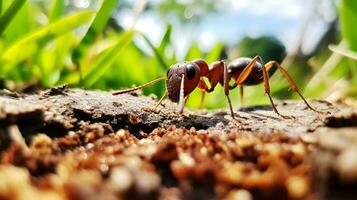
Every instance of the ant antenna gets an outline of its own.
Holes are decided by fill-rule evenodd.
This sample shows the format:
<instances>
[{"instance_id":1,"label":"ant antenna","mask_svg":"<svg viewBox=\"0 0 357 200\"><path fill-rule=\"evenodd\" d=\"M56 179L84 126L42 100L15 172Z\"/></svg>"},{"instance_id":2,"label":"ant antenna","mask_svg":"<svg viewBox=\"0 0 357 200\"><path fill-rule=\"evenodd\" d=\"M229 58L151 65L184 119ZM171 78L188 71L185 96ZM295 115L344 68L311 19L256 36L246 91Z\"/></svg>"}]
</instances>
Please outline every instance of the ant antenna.
<instances>
[{"instance_id":1,"label":"ant antenna","mask_svg":"<svg viewBox=\"0 0 357 200\"><path fill-rule=\"evenodd\" d=\"M112 95L117 95L126 93L137 90L141 89L156 83L163 80L166 80L166 77L162 77L157 79L156 79L144 84L140 86L135 87L127 89L119 90L112 93Z\"/></svg>"}]
</instances>

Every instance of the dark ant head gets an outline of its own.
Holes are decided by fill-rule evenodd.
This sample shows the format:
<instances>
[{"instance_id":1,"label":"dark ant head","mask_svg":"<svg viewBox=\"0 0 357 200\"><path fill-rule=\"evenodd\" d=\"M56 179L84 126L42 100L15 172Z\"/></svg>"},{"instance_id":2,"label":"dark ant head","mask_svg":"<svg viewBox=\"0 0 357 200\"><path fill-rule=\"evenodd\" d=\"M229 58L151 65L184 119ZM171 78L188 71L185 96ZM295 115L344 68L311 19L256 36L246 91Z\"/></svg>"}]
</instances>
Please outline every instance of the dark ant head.
<instances>
[{"instance_id":1,"label":"dark ant head","mask_svg":"<svg viewBox=\"0 0 357 200\"><path fill-rule=\"evenodd\" d=\"M182 63L175 64L171 66L167 73L167 80L166 78L168 96L170 100L174 102L178 102L179 101L180 91L181 81L184 74L184 96L186 96L192 92L197 86L199 82L200 78L200 69L198 65L192 62L184 62Z\"/></svg>"}]
</instances>

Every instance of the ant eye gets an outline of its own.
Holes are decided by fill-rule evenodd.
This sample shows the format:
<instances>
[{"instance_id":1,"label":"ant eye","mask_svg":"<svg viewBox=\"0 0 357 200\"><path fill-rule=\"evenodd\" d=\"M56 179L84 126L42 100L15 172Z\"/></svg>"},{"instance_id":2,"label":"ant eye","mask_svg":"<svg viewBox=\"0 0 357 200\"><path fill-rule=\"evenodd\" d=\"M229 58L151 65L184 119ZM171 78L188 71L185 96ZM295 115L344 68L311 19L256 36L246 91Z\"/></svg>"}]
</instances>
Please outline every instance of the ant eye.
<instances>
[{"instance_id":1,"label":"ant eye","mask_svg":"<svg viewBox=\"0 0 357 200\"><path fill-rule=\"evenodd\" d=\"M191 80L193 78L194 78L196 71L195 67L192 63L188 63L190 64L187 64L186 69L186 74L188 79Z\"/></svg>"}]
</instances>

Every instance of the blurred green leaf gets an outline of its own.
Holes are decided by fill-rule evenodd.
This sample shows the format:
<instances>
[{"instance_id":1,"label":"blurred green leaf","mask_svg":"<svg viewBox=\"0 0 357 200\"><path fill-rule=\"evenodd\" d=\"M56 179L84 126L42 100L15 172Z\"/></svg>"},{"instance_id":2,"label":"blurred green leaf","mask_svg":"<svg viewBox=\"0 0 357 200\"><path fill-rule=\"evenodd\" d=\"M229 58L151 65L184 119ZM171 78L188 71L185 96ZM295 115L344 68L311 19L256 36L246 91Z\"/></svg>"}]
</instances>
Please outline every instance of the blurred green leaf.
<instances>
[{"instance_id":1,"label":"blurred green leaf","mask_svg":"<svg viewBox=\"0 0 357 200\"><path fill-rule=\"evenodd\" d=\"M168 66L164 58L164 54L161 54L158 48L155 47L152 43L145 35L141 34L141 35L152 50L160 65L163 70L167 70Z\"/></svg>"},{"instance_id":2,"label":"blurred green leaf","mask_svg":"<svg viewBox=\"0 0 357 200\"><path fill-rule=\"evenodd\" d=\"M351 73L349 73L351 77L351 80L350 83L352 89L353 87L356 88L357 91L357 62L354 60L349 59L349 64L348 62L350 69Z\"/></svg>"},{"instance_id":3,"label":"blurred green leaf","mask_svg":"<svg viewBox=\"0 0 357 200\"><path fill-rule=\"evenodd\" d=\"M357 28L356 30L357 24L357 11L356 13L357 7L357 1L353 0L341 0L340 12L341 22L342 33L344 38L347 42L349 46L350 50L357 51Z\"/></svg>"},{"instance_id":4,"label":"blurred green leaf","mask_svg":"<svg viewBox=\"0 0 357 200\"><path fill-rule=\"evenodd\" d=\"M239 53L239 56L244 57L251 57L251 58L257 55L261 56L264 62L267 62L271 60L275 60L280 63L282 62L286 55L286 51L284 45L276 38L272 36L260 36L262 37L255 38L247 37L243 38L239 44L237 44L237 49Z\"/></svg>"},{"instance_id":5,"label":"blurred green leaf","mask_svg":"<svg viewBox=\"0 0 357 200\"><path fill-rule=\"evenodd\" d=\"M38 27L38 23L36 19L36 15L39 11L37 5L31 4L27 0L9 24L2 36L2 38L7 48L12 44L17 41L19 40L19 38L25 37L26 34L29 34L33 29ZM11 5L10 1L7 1L3 2L3 9L5 9Z\"/></svg>"},{"instance_id":6,"label":"blurred green leaf","mask_svg":"<svg viewBox=\"0 0 357 200\"><path fill-rule=\"evenodd\" d=\"M82 43L84 43L89 44L93 42L97 34L101 33L105 27L112 13L119 1L120 0L104 0L99 10L96 14L95 18L92 23L85 36L82 41Z\"/></svg>"},{"instance_id":7,"label":"blurred green leaf","mask_svg":"<svg viewBox=\"0 0 357 200\"><path fill-rule=\"evenodd\" d=\"M218 60L219 59L221 54L224 47L223 43L218 42L214 47L208 54L205 59L207 63L211 63Z\"/></svg>"},{"instance_id":8,"label":"blurred green leaf","mask_svg":"<svg viewBox=\"0 0 357 200\"><path fill-rule=\"evenodd\" d=\"M5 11L3 15L1 15L0 20L0 36L2 35L4 31L12 20L23 5L25 2L25 0L14 0L10 7ZM1 2L0 2L1 4L3 3Z\"/></svg>"},{"instance_id":9,"label":"blurred green leaf","mask_svg":"<svg viewBox=\"0 0 357 200\"><path fill-rule=\"evenodd\" d=\"M62 16L64 10L64 6L65 0L54 0L52 6L52 7L49 14L49 21L52 22L58 19Z\"/></svg>"},{"instance_id":10,"label":"blurred green leaf","mask_svg":"<svg viewBox=\"0 0 357 200\"><path fill-rule=\"evenodd\" d=\"M69 16L58 21L49 24L49 25L45 26L21 39L15 43L4 52L1 58L1 61L17 63L23 60L29 56L35 52L33 51L38 48L36 44L40 43L39 46L43 46L49 41L67 32L72 30L77 27L82 25L87 22L91 19L94 13L93 11L84 11ZM26 51L24 51L24 47L27 47Z\"/></svg>"},{"instance_id":11,"label":"blurred green leaf","mask_svg":"<svg viewBox=\"0 0 357 200\"><path fill-rule=\"evenodd\" d=\"M172 43L172 30L173 28L171 24L166 25L166 29L159 45L158 50L163 57L167 59L165 59L166 66L167 65L165 69L166 70L173 64L177 63L176 55L173 48Z\"/></svg>"},{"instance_id":12,"label":"blurred green leaf","mask_svg":"<svg viewBox=\"0 0 357 200\"><path fill-rule=\"evenodd\" d=\"M66 58L69 57L69 53L72 45L74 42L73 34L67 33L58 38L52 42L51 42L39 52L37 56L36 55L37 60L35 60L39 67L41 72L41 82L44 86L49 87L54 85L60 80L60 76L65 64Z\"/></svg>"},{"instance_id":13,"label":"blurred green leaf","mask_svg":"<svg viewBox=\"0 0 357 200\"><path fill-rule=\"evenodd\" d=\"M341 27L343 38L343 40L347 42L347 45L349 49L355 52L357 52L357 28L356 30L357 24L357 1L351 0L341 0L340 13L340 19ZM357 61L352 59L348 59L348 63L345 65L348 66L348 71L342 76L344 77L348 80L350 80L351 88L356 88L357 80ZM340 69L340 65L338 68Z\"/></svg>"},{"instance_id":14,"label":"blurred green leaf","mask_svg":"<svg viewBox=\"0 0 357 200\"><path fill-rule=\"evenodd\" d=\"M356 30L357 24L357 1L353 0L341 0L340 12L340 16L341 28L344 39L346 40L350 49L354 51L357 51L357 28Z\"/></svg>"},{"instance_id":15,"label":"blurred green leaf","mask_svg":"<svg viewBox=\"0 0 357 200\"><path fill-rule=\"evenodd\" d=\"M90 87L98 81L103 75L107 70L123 52L128 45L132 40L134 33L133 31L127 31L119 38L116 44L108 49L102 54L94 61L93 66L91 66L89 72L83 75L83 82L82 82L85 87Z\"/></svg>"},{"instance_id":16,"label":"blurred green leaf","mask_svg":"<svg viewBox=\"0 0 357 200\"><path fill-rule=\"evenodd\" d=\"M171 25L167 25L166 30L164 34L162 39L161 40L158 48L158 52L163 56L164 56L166 52L165 52L168 47L171 43L171 39L172 27Z\"/></svg>"},{"instance_id":17,"label":"blurred green leaf","mask_svg":"<svg viewBox=\"0 0 357 200\"><path fill-rule=\"evenodd\" d=\"M95 17L86 33L77 46L73 50L72 56L71 57L73 62L77 68L77 70L79 73L79 83L81 86L82 82L82 75L83 67L80 63L80 61L85 54L87 54L88 49L90 45L94 43L98 35L102 33L109 19L119 0L105 0L107 1L102 1L102 3L98 11L97 12Z\"/></svg>"},{"instance_id":18,"label":"blurred green leaf","mask_svg":"<svg viewBox=\"0 0 357 200\"><path fill-rule=\"evenodd\" d=\"M185 59L186 61L190 61L198 58L203 58L204 54L203 53L200 49L197 43L192 43L192 45L191 46L186 54Z\"/></svg>"}]
</instances>

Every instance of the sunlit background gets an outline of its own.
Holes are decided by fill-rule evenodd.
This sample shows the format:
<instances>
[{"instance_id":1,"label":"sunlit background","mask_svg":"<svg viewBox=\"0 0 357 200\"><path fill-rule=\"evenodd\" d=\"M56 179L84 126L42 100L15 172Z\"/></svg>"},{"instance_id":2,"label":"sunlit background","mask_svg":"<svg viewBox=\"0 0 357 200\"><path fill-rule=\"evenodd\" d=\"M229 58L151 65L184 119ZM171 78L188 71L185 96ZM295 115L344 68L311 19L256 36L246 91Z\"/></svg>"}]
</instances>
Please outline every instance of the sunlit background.
<instances>
[{"instance_id":1,"label":"sunlit background","mask_svg":"<svg viewBox=\"0 0 357 200\"><path fill-rule=\"evenodd\" d=\"M12 90L30 92L40 89L68 83L72 87L91 89L113 90L138 85L165 75L170 65L182 61L203 58L210 62L226 58L228 63L238 57L261 55L264 61L275 60L281 62L298 84L303 94L310 98L320 98L332 101L344 101L357 96L356 34L351 27L356 27L357 20L356 5L353 1L317 0L196 0L166 0L138 1L126 0L55 0L51 1L39 0L30 0L26 1L12 0L2 1L0 22L10 22L0 25L1 36L0 45L0 87ZM277 99L299 98L288 90L289 86L278 71L271 78L272 96ZM245 88L245 105L269 103L263 88L263 85ZM216 90L208 95L204 104L205 108L224 108L226 103L221 86L217 86ZM162 95L165 89L165 82L144 89L144 94L154 93L158 96ZM188 107L198 108L200 99L200 90L195 90L188 100ZM235 107L240 106L238 88L230 92Z\"/></svg>"},{"instance_id":2,"label":"sunlit background","mask_svg":"<svg viewBox=\"0 0 357 200\"><path fill-rule=\"evenodd\" d=\"M191 1L187 0L177 1L167 1L150 1L149 6L157 8L144 11L137 20L131 8L136 4L130 3L135 1L127 1L128 7L120 10L114 17L120 25L127 29L131 27L136 19L135 29L145 34L156 44L158 44L167 24L171 24L176 28L172 35L173 43L175 47L180 53L190 47L191 42L197 42L200 48L204 50L208 50L214 47L217 42L222 42L226 45L231 47L240 42L243 38L247 36L255 38L261 36L270 35L279 39L286 47L288 51L292 53L296 50L296 46L301 44L303 53L311 53L316 46L318 42L337 18L337 6L334 1L304 0L300 1L292 0L286 0L274 1L270 0L256 1L247 0L201 1Z\"/></svg>"}]
</instances>

